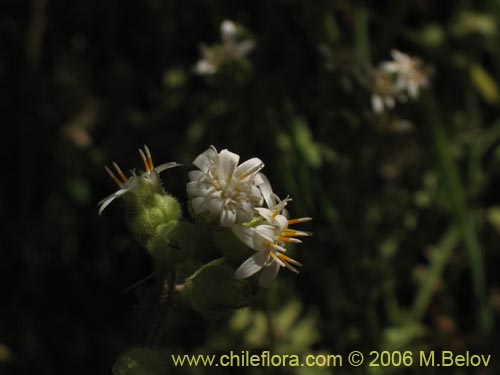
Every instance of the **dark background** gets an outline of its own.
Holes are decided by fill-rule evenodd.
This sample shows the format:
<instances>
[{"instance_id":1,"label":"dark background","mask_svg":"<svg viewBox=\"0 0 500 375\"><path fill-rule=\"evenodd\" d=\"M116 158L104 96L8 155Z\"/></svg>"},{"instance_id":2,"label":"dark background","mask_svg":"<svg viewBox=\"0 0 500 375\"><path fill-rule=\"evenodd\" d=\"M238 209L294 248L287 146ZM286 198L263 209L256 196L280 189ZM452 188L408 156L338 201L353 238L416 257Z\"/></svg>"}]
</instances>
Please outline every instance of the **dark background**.
<instances>
[{"instance_id":1,"label":"dark background","mask_svg":"<svg viewBox=\"0 0 500 375\"><path fill-rule=\"evenodd\" d=\"M267 298L267 313L277 317L277 334L272 345L289 353L346 353L350 350L465 350L494 355L489 369L466 369L463 373L494 374L500 369L498 323L500 308L499 248L500 240L500 121L499 117L500 5L497 1L395 1L381 2L321 1L258 1L247 4L231 1L3 1L0 5L0 111L2 118L3 167L0 250L0 372L8 374L109 374L117 357L127 349L144 345L150 324L147 306L140 304L149 288L121 292L149 274L153 263L127 232L121 201L114 203L99 217L96 203L116 189L102 167L116 160L124 170L141 167L137 149L147 143L157 163L176 161L187 166L161 174L166 188L186 206L185 186L193 158L212 144L240 154L242 161L257 156L266 163L265 171L279 196L293 196L291 216L314 216L314 222L303 227L315 234L292 253L305 266L298 276L283 270L273 288L252 309L238 312L241 324L209 320L179 304L169 314L163 346L168 352L205 353L222 352L237 348L262 350L270 345L256 322ZM355 76L355 68L389 59L392 47L419 57L433 68L430 86L418 101L398 105L394 111L377 117L372 113L369 88ZM215 76L204 78L192 74L200 45L219 42L219 24L228 18L244 26L257 45L245 64L226 67ZM433 373L434 369L390 369L394 373ZM320 54L319 45L327 46L332 56ZM339 369L317 369L318 373L338 373ZM245 369L258 374L266 369Z\"/></svg>"}]
</instances>

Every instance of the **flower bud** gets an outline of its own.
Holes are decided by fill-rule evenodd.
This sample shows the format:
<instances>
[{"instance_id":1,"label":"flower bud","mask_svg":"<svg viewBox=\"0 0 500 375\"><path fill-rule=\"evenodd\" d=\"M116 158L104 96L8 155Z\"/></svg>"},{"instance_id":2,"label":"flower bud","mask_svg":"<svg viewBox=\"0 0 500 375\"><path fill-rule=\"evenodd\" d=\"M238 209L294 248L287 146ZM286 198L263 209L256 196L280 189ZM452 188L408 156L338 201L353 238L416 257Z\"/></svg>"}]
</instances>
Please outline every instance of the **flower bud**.
<instances>
[{"instance_id":1,"label":"flower bud","mask_svg":"<svg viewBox=\"0 0 500 375\"><path fill-rule=\"evenodd\" d=\"M252 289L250 283L245 280L238 280L234 279L234 269L220 264L210 264L205 266L200 270L191 278L186 281L183 293L184 297L190 302L193 308L201 314L208 318L219 318L235 309L241 308L248 305Z\"/></svg>"},{"instance_id":2,"label":"flower bud","mask_svg":"<svg viewBox=\"0 0 500 375\"><path fill-rule=\"evenodd\" d=\"M148 240L156 234L158 226L173 220L178 220L181 216L181 209L180 205L176 199L170 195L163 193L152 192L148 185L142 186L139 184L137 189L132 196L126 198L127 208L127 221L130 230L138 242L146 247Z\"/></svg>"},{"instance_id":3,"label":"flower bud","mask_svg":"<svg viewBox=\"0 0 500 375\"><path fill-rule=\"evenodd\" d=\"M148 242L146 248L155 260L158 268L163 269L168 269L173 267L186 260L192 254L197 242L199 234L197 227L190 223L178 220L172 220L164 224L159 225L156 229L156 233Z\"/></svg>"}]
</instances>

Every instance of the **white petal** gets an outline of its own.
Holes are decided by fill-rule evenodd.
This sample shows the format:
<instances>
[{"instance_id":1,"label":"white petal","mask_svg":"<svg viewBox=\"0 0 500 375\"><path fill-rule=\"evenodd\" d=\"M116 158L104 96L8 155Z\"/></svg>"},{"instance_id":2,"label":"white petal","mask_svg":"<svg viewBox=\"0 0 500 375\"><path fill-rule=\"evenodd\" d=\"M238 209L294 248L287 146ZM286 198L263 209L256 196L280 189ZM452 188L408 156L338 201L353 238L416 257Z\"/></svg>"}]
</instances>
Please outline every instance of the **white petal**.
<instances>
[{"instance_id":1,"label":"white petal","mask_svg":"<svg viewBox=\"0 0 500 375\"><path fill-rule=\"evenodd\" d=\"M264 163L258 158L252 158L239 165L235 173L235 176L240 179L244 179L248 177L262 169L264 167Z\"/></svg>"},{"instance_id":2,"label":"white petal","mask_svg":"<svg viewBox=\"0 0 500 375\"><path fill-rule=\"evenodd\" d=\"M118 197L116 194L112 194L99 202L99 209L98 214L101 215L105 208L114 200Z\"/></svg>"},{"instance_id":3,"label":"white petal","mask_svg":"<svg viewBox=\"0 0 500 375\"><path fill-rule=\"evenodd\" d=\"M239 266L235 273L234 277L237 279L244 279L249 277L261 270L266 262L268 258L267 252L258 252L249 258Z\"/></svg>"},{"instance_id":4,"label":"white petal","mask_svg":"<svg viewBox=\"0 0 500 375\"><path fill-rule=\"evenodd\" d=\"M168 169L179 166L181 166L183 165L175 162L168 162L170 163L165 163L158 166L155 169L158 174Z\"/></svg>"},{"instance_id":5,"label":"white petal","mask_svg":"<svg viewBox=\"0 0 500 375\"><path fill-rule=\"evenodd\" d=\"M235 235L246 245L254 250L258 251L259 249L254 247L254 241L255 229L253 228L242 225L237 224L232 227L232 230Z\"/></svg>"},{"instance_id":6,"label":"white petal","mask_svg":"<svg viewBox=\"0 0 500 375\"><path fill-rule=\"evenodd\" d=\"M217 174L220 182L229 182L232 178L237 165L239 161L239 155L231 152L225 149L220 152L219 157L217 168Z\"/></svg>"},{"instance_id":7,"label":"white petal","mask_svg":"<svg viewBox=\"0 0 500 375\"><path fill-rule=\"evenodd\" d=\"M255 46L255 42L252 40L248 39L241 42L237 45L236 57L238 58L242 58L246 56L247 54L253 50Z\"/></svg>"},{"instance_id":8,"label":"white petal","mask_svg":"<svg viewBox=\"0 0 500 375\"><path fill-rule=\"evenodd\" d=\"M236 223L245 223L251 221L253 217L253 206L252 208L251 204L249 209L244 206L246 205L242 205L241 209L236 210Z\"/></svg>"},{"instance_id":9,"label":"white petal","mask_svg":"<svg viewBox=\"0 0 500 375\"><path fill-rule=\"evenodd\" d=\"M216 198L211 198L207 200L206 199L205 204L206 206L209 211L214 214L217 214L222 210L224 202L220 199Z\"/></svg>"},{"instance_id":10,"label":"white petal","mask_svg":"<svg viewBox=\"0 0 500 375\"><path fill-rule=\"evenodd\" d=\"M188 174L190 181L200 181L205 175L206 174L199 170L196 170L188 172Z\"/></svg>"},{"instance_id":11,"label":"white petal","mask_svg":"<svg viewBox=\"0 0 500 375\"><path fill-rule=\"evenodd\" d=\"M236 36L237 30L236 26L233 21L228 20L224 20L221 24L220 26L220 30L222 38L233 38Z\"/></svg>"},{"instance_id":12,"label":"white petal","mask_svg":"<svg viewBox=\"0 0 500 375\"><path fill-rule=\"evenodd\" d=\"M371 102L372 100L372 106L373 110L377 113L382 113L384 110L384 105L383 101L379 95L372 95Z\"/></svg>"},{"instance_id":13,"label":"white petal","mask_svg":"<svg viewBox=\"0 0 500 375\"><path fill-rule=\"evenodd\" d=\"M221 211L220 220L220 225L223 227L230 227L234 225L236 219L236 215L235 211L228 208L226 208Z\"/></svg>"},{"instance_id":14,"label":"white petal","mask_svg":"<svg viewBox=\"0 0 500 375\"><path fill-rule=\"evenodd\" d=\"M202 75L211 75L217 72L217 67L212 63L206 60L199 60L195 66L193 71L197 74Z\"/></svg>"},{"instance_id":15,"label":"white petal","mask_svg":"<svg viewBox=\"0 0 500 375\"><path fill-rule=\"evenodd\" d=\"M205 198L203 197L197 197L191 200L191 206L195 214L198 214L207 210L204 204L205 200Z\"/></svg>"},{"instance_id":16,"label":"white petal","mask_svg":"<svg viewBox=\"0 0 500 375\"><path fill-rule=\"evenodd\" d=\"M273 227L275 226L263 224L256 227L255 231L256 231L258 235L254 239L254 241L258 241L260 243L256 246L263 246L264 243L271 241L271 243L274 239L274 236L278 234L277 232L276 234L277 228Z\"/></svg>"},{"instance_id":17,"label":"white petal","mask_svg":"<svg viewBox=\"0 0 500 375\"><path fill-rule=\"evenodd\" d=\"M271 210L264 208L258 207L254 209L260 214L258 215L262 216L267 222L272 223L273 223L273 216L272 218L273 213Z\"/></svg>"},{"instance_id":18,"label":"white petal","mask_svg":"<svg viewBox=\"0 0 500 375\"><path fill-rule=\"evenodd\" d=\"M263 201L262 196L262 194L260 190L257 186L251 185L250 188L250 193L249 191L250 198L251 198L256 201Z\"/></svg>"},{"instance_id":19,"label":"white petal","mask_svg":"<svg viewBox=\"0 0 500 375\"><path fill-rule=\"evenodd\" d=\"M385 62L381 64L381 70L387 73L399 73L401 69L399 65L399 64L392 62Z\"/></svg>"},{"instance_id":20,"label":"white petal","mask_svg":"<svg viewBox=\"0 0 500 375\"><path fill-rule=\"evenodd\" d=\"M259 178L255 180L261 180L262 182L259 181L258 186L266 203L268 207L268 208L272 208L274 205L274 201L272 197L273 195L273 191L270 183L268 179L264 174L260 173L256 176Z\"/></svg>"},{"instance_id":21,"label":"white petal","mask_svg":"<svg viewBox=\"0 0 500 375\"><path fill-rule=\"evenodd\" d=\"M288 225L288 221L286 217L282 215L277 215L274 219L277 224L278 222L279 227L279 231L280 233L287 229Z\"/></svg>"},{"instance_id":22,"label":"white petal","mask_svg":"<svg viewBox=\"0 0 500 375\"><path fill-rule=\"evenodd\" d=\"M408 92L411 98L414 99L418 97L419 93L419 89L418 84L415 84L409 83L407 88L408 90Z\"/></svg>"},{"instance_id":23,"label":"white petal","mask_svg":"<svg viewBox=\"0 0 500 375\"><path fill-rule=\"evenodd\" d=\"M265 267L261 274L259 281L259 285L263 288L265 288L269 287L272 282L276 277L279 271L280 267L278 263L274 262L269 265L269 266Z\"/></svg>"},{"instance_id":24,"label":"white petal","mask_svg":"<svg viewBox=\"0 0 500 375\"><path fill-rule=\"evenodd\" d=\"M394 49L391 51L391 55L395 61L401 62L405 62L410 59L410 56L406 54L399 51L399 50Z\"/></svg>"},{"instance_id":25,"label":"white petal","mask_svg":"<svg viewBox=\"0 0 500 375\"><path fill-rule=\"evenodd\" d=\"M125 186L124 188L120 189L111 195L105 198L98 203L98 206L102 206L99 209L99 215L101 215L103 211L112 201L137 187L137 180L135 179L129 179L129 181Z\"/></svg>"},{"instance_id":26,"label":"white petal","mask_svg":"<svg viewBox=\"0 0 500 375\"><path fill-rule=\"evenodd\" d=\"M194 181L192 182L187 183L186 187L187 191L188 194L196 196L205 196L212 190L207 184Z\"/></svg>"},{"instance_id":27,"label":"white petal","mask_svg":"<svg viewBox=\"0 0 500 375\"><path fill-rule=\"evenodd\" d=\"M193 166L194 165L202 171L205 172L208 170L213 163L215 159L216 152L213 148L209 148L201 154L197 156L193 162Z\"/></svg>"}]
</instances>

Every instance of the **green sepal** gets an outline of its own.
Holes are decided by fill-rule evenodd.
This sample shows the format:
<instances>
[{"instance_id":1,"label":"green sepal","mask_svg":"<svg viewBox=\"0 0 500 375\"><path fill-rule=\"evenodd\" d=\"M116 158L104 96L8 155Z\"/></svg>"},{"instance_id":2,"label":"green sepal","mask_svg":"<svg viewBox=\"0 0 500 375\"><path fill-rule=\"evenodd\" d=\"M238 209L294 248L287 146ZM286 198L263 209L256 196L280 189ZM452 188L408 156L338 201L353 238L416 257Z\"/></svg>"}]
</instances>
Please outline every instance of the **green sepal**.
<instances>
[{"instance_id":1,"label":"green sepal","mask_svg":"<svg viewBox=\"0 0 500 375\"><path fill-rule=\"evenodd\" d=\"M147 250L155 260L156 265L158 269L171 269L183 262L192 254L197 243L199 232L198 228L194 225L184 221L178 220L172 220L164 224L159 225L156 229L155 235L151 237L146 246Z\"/></svg>"}]
</instances>

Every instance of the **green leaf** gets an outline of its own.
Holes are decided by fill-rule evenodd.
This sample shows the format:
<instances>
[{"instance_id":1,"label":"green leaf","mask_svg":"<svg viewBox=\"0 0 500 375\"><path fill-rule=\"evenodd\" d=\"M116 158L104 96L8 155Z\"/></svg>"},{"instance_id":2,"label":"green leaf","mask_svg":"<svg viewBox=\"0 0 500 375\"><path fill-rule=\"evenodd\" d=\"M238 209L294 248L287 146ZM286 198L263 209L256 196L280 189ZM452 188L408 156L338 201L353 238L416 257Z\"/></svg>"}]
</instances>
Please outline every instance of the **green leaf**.
<instances>
[{"instance_id":1,"label":"green leaf","mask_svg":"<svg viewBox=\"0 0 500 375\"><path fill-rule=\"evenodd\" d=\"M495 80L484 68L477 64L474 64L470 66L469 72L473 83L483 97L488 103L493 104L500 104L500 92L497 84Z\"/></svg>"}]
</instances>

